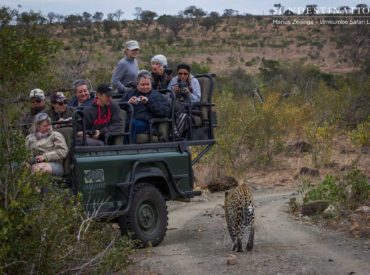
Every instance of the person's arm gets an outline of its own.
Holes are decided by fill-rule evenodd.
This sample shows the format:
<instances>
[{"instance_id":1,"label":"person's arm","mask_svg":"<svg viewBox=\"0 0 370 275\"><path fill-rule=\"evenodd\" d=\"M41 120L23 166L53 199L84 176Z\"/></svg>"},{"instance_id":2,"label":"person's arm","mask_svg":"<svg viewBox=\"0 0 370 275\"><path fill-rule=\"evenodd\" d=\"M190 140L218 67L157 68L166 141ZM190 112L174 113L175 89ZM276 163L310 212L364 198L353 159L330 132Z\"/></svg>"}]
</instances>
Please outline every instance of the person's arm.
<instances>
[{"instance_id":1,"label":"person's arm","mask_svg":"<svg viewBox=\"0 0 370 275\"><path fill-rule=\"evenodd\" d=\"M58 132L53 132L53 138L52 142L53 142L54 149L53 151L45 152L43 155L46 161L58 161L62 160L67 156L68 152L68 147L64 138L63 135Z\"/></svg>"},{"instance_id":2,"label":"person's arm","mask_svg":"<svg viewBox=\"0 0 370 275\"><path fill-rule=\"evenodd\" d=\"M127 89L127 87L123 85L123 84L121 81L122 77L126 74L126 69L125 62L123 61L119 61L113 73L111 81L113 86L119 90L125 92Z\"/></svg>"},{"instance_id":3,"label":"person's arm","mask_svg":"<svg viewBox=\"0 0 370 275\"><path fill-rule=\"evenodd\" d=\"M201 100L201 88L199 82L197 78L193 76L191 76L191 86L193 91L190 96L191 96L191 102L200 102Z\"/></svg>"},{"instance_id":4,"label":"person's arm","mask_svg":"<svg viewBox=\"0 0 370 275\"><path fill-rule=\"evenodd\" d=\"M116 103L112 102L111 105L111 119L109 125L106 126L99 130L101 135L105 135L106 133L113 132L122 132L123 128L123 123L122 118L120 114L120 109L118 105Z\"/></svg>"}]
</instances>

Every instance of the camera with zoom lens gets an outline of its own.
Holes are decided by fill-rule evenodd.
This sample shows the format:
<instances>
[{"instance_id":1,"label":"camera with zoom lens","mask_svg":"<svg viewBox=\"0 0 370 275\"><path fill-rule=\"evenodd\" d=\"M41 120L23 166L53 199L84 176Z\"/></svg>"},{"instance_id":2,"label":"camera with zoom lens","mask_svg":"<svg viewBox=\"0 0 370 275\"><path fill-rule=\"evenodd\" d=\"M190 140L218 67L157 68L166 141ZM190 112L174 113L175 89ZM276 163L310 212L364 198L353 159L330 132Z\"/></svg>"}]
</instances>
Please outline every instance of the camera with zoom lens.
<instances>
[{"instance_id":1,"label":"camera with zoom lens","mask_svg":"<svg viewBox=\"0 0 370 275\"><path fill-rule=\"evenodd\" d=\"M139 103L142 101L140 97L137 97L136 102Z\"/></svg>"},{"instance_id":2,"label":"camera with zoom lens","mask_svg":"<svg viewBox=\"0 0 370 275\"><path fill-rule=\"evenodd\" d=\"M186 81L180 81L178 85L179 85L180 94L185 95L187 94L188 89L188 85Z\"/></svg>"},{"instance_id":3,"label":"camera with zoom lens","mask_svg":"<svg viewBox=\"0 0 370 275\"><path fill-rule=\"evenodd\" d=\"M97 132L96 130L86 130L86 135L90 137L95 136Z\"/></svg>"},{"instance_id":4,"label":"camera with zoom lens","mask_svg":"<svg viewBox=\"0 0 370 275\"><path fill-rule=\"evenodd\" d=\"M164 73L167 75L171 75L173 71L172 72L172 68L171 70L166 64L164 67L163 65L164 71Z\"/></svg>"}]
</instances>

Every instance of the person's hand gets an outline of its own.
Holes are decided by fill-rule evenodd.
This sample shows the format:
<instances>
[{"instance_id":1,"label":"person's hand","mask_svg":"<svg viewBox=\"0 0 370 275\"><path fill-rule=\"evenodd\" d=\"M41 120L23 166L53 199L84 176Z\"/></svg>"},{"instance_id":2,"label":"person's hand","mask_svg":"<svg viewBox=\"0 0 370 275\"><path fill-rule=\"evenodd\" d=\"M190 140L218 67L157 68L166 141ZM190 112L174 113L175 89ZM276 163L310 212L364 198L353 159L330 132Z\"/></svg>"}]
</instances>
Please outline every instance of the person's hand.
<instances>
[{"instance_id":1,"label":"person's hand","mask_svg":"<svg viewBox=\"0 0 370 275\"><path fill-rule=\"evenodd\" d=\"M178 84L174 84L173 86L172 84L172 89L175 93L179 93L180 91L179 85Z\"/></svg>"},{"instance_id":2,"label":"person's hand","mask_svg":"<svg viewBox=\"0 0 370 275\"><path fill-rule=\"evenodd\" d=\"M189 87L188 89L187 87L183 89L183 93L186 95L189 95L190 93Z\"/></svg>"},{"instance_id":3,"label":"person's hand","mask_svg":"<svg viewBox=\"0 0 370 275\"><path fill-rule=\"evenodd\" d=\"M39 155L35 157L35 159L37 163L44 162L45 161L45 157L43 155Z\"/></svg>"},{"instance_id":4,"label":"person's hand","mask_svg":"<svg viewBox=\"0 0 370 275\"><path fill-rule=\"evenodd\" d=\"M100 131L99 130L95 130L95 133L92 137L92 138L97 139L98 139L100 135Z\"/></svg>"},{"instance_id":5,"label":"person's hand","mask_svg":"<svg viewBox=\"0 0 370 275\"><path fill-rule=\"evenodd\" d=\"M128 101L129 104L137 104L138 102L137 101L137 97L136 96L132 96Z\"/></svg>"},{"instance_id":6,"label":"person's hand","mask_svg":"<svg viewBox=\"0 0 370 275\"><path fill-rule=\"evenodd\" d=\"M162 76L164 73L164 67L162 66L158 66L156 72L158 75Z\"/></svg>"},{"instance_id":7,"label":"person's hand","mask_svg":"<svg viewBox=\"0 0 370 275\"><path fill-rule=\"evenodd\" d=\"M148 98L144 96L140 96L139 98L141 103L146 104L148 102Z\"/></svg>"}]
</instances>

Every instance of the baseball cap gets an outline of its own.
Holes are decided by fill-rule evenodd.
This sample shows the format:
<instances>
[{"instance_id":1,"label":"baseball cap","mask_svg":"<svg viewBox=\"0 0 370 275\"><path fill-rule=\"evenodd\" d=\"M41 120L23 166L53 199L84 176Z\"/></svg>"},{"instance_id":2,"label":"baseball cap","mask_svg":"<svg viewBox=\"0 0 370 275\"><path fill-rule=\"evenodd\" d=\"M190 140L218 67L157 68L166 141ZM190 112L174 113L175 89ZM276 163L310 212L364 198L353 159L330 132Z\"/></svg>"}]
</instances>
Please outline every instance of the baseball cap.
<instances>
[{"instance_id":1,"label":"baseball cap","mask_svg":"<svg viewBox=\"0 0 370 275\"><path fill-rule=\"evenodd\" d=\"M66 99L65 95L61 92L56 92L58 93L53 94L50 99L51 102L65 102L66 100Z\"/></svg>"},{"instance_id":2,"label":"baseball cap","mask_svg":"<svg viewBox=\"0 0 370 275\"><path fill-rule=\"evenodd\" d=\"M112 96L112 91L113 93L112 87L108 84L100 84L97 88L97 90L96 88L97 93L102 94L104 94L108 96Z\"/></svg>"},{"instance_id":3,"label":"baseball cap","mask_svg":"<svg viewBox=\"0 0 370 275\"><path fill-rule=\"evenodd\" d=\"M127 41L124 46L126 48L130 50L139 49L140 49L138 42L134 40L129 40L131 41Z\"/></svg>"},{"instance_id":4,"label":"baseball cap","mask_svg":"<svg viewBox=\"0 0 370 275\"><path fill-rule=\"evenodd\" d=\"M28 97L33 98L45 99L45 96L44 91L38 88L34 89L30 91L30 96Z\"/></svg>"}]
</instances>

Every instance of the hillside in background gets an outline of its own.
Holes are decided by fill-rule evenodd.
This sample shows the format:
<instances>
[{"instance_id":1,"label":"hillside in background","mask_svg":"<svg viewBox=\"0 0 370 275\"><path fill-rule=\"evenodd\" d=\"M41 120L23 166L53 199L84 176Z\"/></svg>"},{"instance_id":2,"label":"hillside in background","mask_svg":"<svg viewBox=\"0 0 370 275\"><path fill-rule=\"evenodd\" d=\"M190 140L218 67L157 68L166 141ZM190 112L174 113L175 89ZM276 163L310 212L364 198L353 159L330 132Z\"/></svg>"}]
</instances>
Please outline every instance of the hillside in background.
<instances>
[{"instance_id":1,"label":"hillside in background","mask_svg":"<svg viewBox=\"0 0 370 275\"><path fill-rule=\"evenodd\" d=\"M64 45L62 62L70 61L81 68L75 68L77 73L88 75L93 71L99 71L107 82L116 63L122 56L122 46L126 40L135 39L139 41L141 45L140 68L149 68L150 58L154 55L160 53L166 55L172 67L180 61L185 61L221 75L227 75L239 68L248 73L254 74L258 72L263 59L283 61L296 61L300 63L316 65L322 71L330 73L346 73L358 68L362 63L369 44L369 26L358 24L349 25L320 24L320 18L316 17L314 24L276 24L273 20L281 20L293 22L314 19L307 17L251 17L241 16L220 20L218 24L211 26L203 26L194 20L183 20L178 22L177 29L166 27L155 21L149 26L140 21L134 21L116 22L111 26L102 23L74 26L56 25L42 26L49 29L55 38L63 40Z\"/></svg>"}]
</instances>

